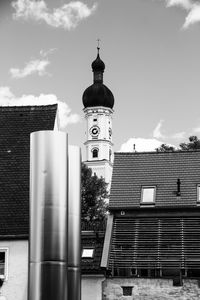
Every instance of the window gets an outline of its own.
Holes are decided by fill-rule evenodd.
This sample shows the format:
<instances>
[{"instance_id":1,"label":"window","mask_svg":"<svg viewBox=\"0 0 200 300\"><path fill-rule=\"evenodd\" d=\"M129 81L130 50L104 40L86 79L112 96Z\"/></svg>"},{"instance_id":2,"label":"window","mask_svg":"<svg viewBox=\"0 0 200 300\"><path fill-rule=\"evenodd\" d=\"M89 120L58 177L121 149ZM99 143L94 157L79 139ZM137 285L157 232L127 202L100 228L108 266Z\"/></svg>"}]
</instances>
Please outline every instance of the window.
<instances>
[{"instance_id":1,"label":"window","mask_svg":"<svg viewBox=\"0 0 200 300\"><path fill-rule=\"evenodd\" d=\"M109 150L109 161L111 161L112 156L112 152L110 148Z\"/></svg>"},{"instance_id":2,"label":"window","mask_svg":"<svg viewBox=\"0 0 200 300\"><path fill-rule=\"evenodd\" d=\"M98 158L98 149L96 148L92 150L92 157L94 158Z\"/></svg>"},{"instance_id":3,"label":"window","mask_svg":"<svg viewBox=\"0 0 200 300\"><path fill-rule=\"evenodd\" d=\"M145 186L147 187L142 187L141 196L141 203L143 203L150 204L155 202L155 197L156 187L154 186Z\"/></svg>"},{"instance_id":4,"label":"window","mask_svg":"<svg viewBox=\"0 0 200 300\"><path fill-rule=\"evenodd\" d=\"M94 248L83 248L82 253L82 258L93 258L94 252Z\"/></svg>"},{"instance_id":5,"label":"window","mask_svg":"<svg viewBox=\"0 0 200 300\"><path fill-rule=\"evenodd\" d=\"M6 278L7 280L8 266L8 249L4 249L0 248L0 278L5 280Z\"/></svg>"},{"instance_id":6,"label":"window","mask_svg":"<svg viewBox=\"0 0 200 300\"><path fill-rule=\"evenodd\" d=\"M197 185L197 202L199 202L200 204L200 185Z\"/></svg>"},{"instance_id":7,"label":"window","mask_svg":"<svg viewBox=\"0 0 200 300\"><path fill-rule=\"evenodd\" d=\"M131 286L122 286L123 294L123 296L131 296L132 295L132 291L133 287Z\"/></svg>"}]
</instances>

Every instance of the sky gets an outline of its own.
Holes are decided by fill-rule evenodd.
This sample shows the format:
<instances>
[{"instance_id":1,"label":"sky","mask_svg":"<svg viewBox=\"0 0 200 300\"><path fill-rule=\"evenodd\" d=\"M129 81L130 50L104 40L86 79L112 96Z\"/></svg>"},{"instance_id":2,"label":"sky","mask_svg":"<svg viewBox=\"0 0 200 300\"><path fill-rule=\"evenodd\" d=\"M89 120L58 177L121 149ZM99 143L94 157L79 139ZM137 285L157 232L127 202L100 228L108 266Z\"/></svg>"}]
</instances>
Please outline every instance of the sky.
<instances>
[{"instance_id":1,"label":"sky","mask_svg":"<svg viewBox=\"0 0 200 300\"><path fill-rule=\"evenodd\" d=\"M200 115L199 111L200 87L200 0L90 0L78 1L56 0L4 0L0 1L0 105L40 105L58 103L60 127L69 134L69 144L81 146L84 158L85 123L82 100L82 95L85 89L93 83L93 77L91 65L97 54L97 39L100 39L100 55L106 66L104 74L104 83L113 93L115 100L113 119L113 133L114 151L132 151L134 143L137 151L153 150L162 143L166 143L177 146L182 142L187 141L189 136L194 135L200 136Z\"/></svg>"}]
</instances>

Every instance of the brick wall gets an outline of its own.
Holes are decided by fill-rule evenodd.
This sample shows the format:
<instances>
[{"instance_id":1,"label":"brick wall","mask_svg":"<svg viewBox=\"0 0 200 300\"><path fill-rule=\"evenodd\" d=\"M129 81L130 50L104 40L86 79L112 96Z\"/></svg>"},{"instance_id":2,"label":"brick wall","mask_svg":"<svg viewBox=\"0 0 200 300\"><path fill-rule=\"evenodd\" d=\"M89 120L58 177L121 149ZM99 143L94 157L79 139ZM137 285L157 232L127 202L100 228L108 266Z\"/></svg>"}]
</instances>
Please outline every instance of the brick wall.
<instances>
[{"instance_id":1,"label":"brick wall","mask_svg":"<svg viewBox=\"0 0 200 300\"><path fill-rule=\"evenodd\" d=\"M150 279L128 278L130 279L124 278L115 278L111 279L106 279L103 283L103 300L192 300L200 300L200 291L199 284L198 280L188 280L190 279L183 280L183 286L177 287L173 286L173 280L169 279ZM132 287L132 296L123 296L123 287L128 287Z\"/></svg>"}]
</instances>

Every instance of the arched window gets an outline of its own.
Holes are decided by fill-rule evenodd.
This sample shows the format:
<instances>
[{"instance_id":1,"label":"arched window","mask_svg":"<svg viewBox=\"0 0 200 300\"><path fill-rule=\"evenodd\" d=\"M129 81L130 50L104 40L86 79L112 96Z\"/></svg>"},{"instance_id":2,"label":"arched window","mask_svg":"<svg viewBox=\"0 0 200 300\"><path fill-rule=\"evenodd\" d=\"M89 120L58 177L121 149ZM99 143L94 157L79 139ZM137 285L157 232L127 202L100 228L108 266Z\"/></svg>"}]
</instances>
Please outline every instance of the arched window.
<instances>
[{"instance_id":1,"label":"arched window","mask_svg":"<svg viewBox=\"0 0 200 300\"><path fill-rule=\"evenodd\" d=\"M92 151L92 157L94 158L98 158L98 148L94 148Z\"/></svg>"}]
</instances>

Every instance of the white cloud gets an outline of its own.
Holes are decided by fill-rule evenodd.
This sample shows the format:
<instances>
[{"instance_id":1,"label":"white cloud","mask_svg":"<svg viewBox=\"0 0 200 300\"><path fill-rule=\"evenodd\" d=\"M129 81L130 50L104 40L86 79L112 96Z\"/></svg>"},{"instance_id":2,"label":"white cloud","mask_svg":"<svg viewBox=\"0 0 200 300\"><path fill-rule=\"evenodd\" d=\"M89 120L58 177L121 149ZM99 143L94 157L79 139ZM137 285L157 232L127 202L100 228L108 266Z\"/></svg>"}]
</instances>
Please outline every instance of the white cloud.
<instances>
[{"instance_id":1,"label":"white cloud","mask_svg":"<svg viewBox=\"0 0 200 300\"><path fill-rule=\"evenodd\" d=\"M191 130L195 133L200 133L200 127L196 127Z\"/></svg>"},{"instance_id":2,"label":"white cloud","mask_svg":"<svg viewBox=\"0 0 200 300\"><path fill-rule=\"evenodd\" d=\"M40 56L43 58L36 59L32 59L28 62L26 63L25 67L21 69L19 68L10 68L10 70L9 71L12 77L13 78L17 78L17 79L26 77L33 74L38 74L39 76L50 75L46 70L47 66L51 63L50 62L48 58L48 55L52 54L58 48L51 48L53 49L45 50L40 50Z\"/></svg>"},{"instance_id":3,"label":"white cloud","mask_svg":"<svg viewBox=\"0 0 200 300\"><path fill-rule=\"evenodd\" d=\"M153 137L157 139L164 139L165 137L161 132L161 128L164 121L162 120L160 120L153 132Z\"/></svg>"},{"instance_id":4,"label":"white cloud","mask_svg":"<svg viewBox=\"0 0 200 300\"><path fill-rule=\"evenodd\" d=\"M186 10L187 12L187 17L186 15L185 21L182 27L183 29L187 29L190 26L196 23L200 22L200 1L198 0L165 0L167 8L168 7L176 7L174 6L180 7Z\"/></svg>"},{"instance_id":5,"label":"white cloud","mask_svg":"<svg viewBox=\"0 0 200 300\"><path fill-rule=\"evenodd\" d=\"M15 19L19 19L28 20L28 19L36 21L42 21L50 26L58 28L59 27L69 30L75 28L80 22L82 20L90 16L96 9L97 5L95 3L90 9L87 5L80 1L72 1L58 8L56 8L50 11L45 1L41 0L36 1L34 0L17 0L12 3L13 8L15 9L15 13L13 15Z\"/></svg>"},{"instance_id":6,"label":"white cloud","mask_svg":"<svg viewBox=\"0 0 200 300\"><path fill-rule=\"evenodd\" d=\"M182 139L186 137L186 132L184 131L180 132L179 132L172 135L171 138L176 139Z\"/></svg>"},{"instance_id":7,"label":"white cloud","mask_svg":"<svg viewBox=\"0 0 200 300\"><path fill-rule=\"evenodd\" d=\"M122 144L119 151L122 152L135 152L133 151L139 152L141 152L156 151L154 150L159 147L164 143L156 139L135 138L130 138L128 141Z\"/></svg>"},{"instance_id":8,"label":"white cloud","mask_svg":"<svg viewBox=\"0 0 200 300\"><path fill-rule=\"evenodd\" d=\"M46 71L47 66L51 63L50 62L48 59L42 60L37 59L33 60L29 61L31 62L26 63L25 67L22 69L16 68L12 68L10 69L10 73L13 78L24 78L30 75L34 74L38 74L39 76L43 76L48 74Z\"/></svg>"},{"instance_id":9,"label":"white cloud","mask_svg":"<svg viewBox=\"0 0 200 300\"><path fill-rule=\"evenodd\" d=\"M167 7L178 6L179 6L187 10L190 10L192 6L192 4L191 0L166 0L167 4Z\"/></svg>"},{"instance_id":10,"label":"white cloud","mask_svg":"<svg viewBox=\"0 0 200 300\"><path fill-rule=\"evenodd\" d=\"M185 20L185 22L183 26L184 29L187 29L189 26L198 22L200 22L200 4L196 4L198 5L193 5L192 9L190 11Z\"/></svg>"},{"instance_id":11,"label":"white cloud","mask_svg":"<svg viewBox=\"0 0 200 300\"><path fill-rule=\"evenodd\" d=\"M40 94L39 96L31 95L23 95L20 97L16 97L11 91L9 87L0 87L0 106L22 106L37 105L41 105L58 104L58 111L59 129L61 130L65 130L68 124L74 124L80 121L80 116L77 114L72 113L71 110L67 104L59 100L58 99L56 95L52 94Z\"/></svg>"},{"instance_id":12,"label":"white cloud","mask_svg":"<svg viewBox=\"0 0 200 300\"><path fill-rule=\"evenodd\" d=\"M52 48L48 50L44 50L42 49L40 50L40 54L42 57L46 57L51 54L57 50L57 48Z\"/></svg>"}]
</instances>

